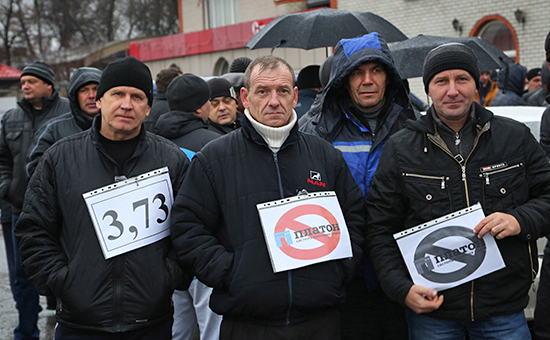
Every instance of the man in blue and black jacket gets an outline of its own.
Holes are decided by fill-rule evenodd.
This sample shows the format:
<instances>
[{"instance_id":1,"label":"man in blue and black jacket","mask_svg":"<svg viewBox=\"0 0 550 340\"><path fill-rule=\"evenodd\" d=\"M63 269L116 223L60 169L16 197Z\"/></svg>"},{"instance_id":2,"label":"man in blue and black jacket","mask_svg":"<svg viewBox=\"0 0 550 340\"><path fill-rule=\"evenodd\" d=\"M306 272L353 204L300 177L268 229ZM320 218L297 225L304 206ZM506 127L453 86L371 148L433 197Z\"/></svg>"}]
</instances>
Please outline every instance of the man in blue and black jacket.
<instances>
[{"instance_id":1,"label":"man in blue and black jacket","mask_svg":"<svg viewBox=\"0 0 550 340\"><path fill-rule=\"evenodd\" d=\"M407 119L416 119L415 113L411 107L407 91L399 75L385 40L376 33L371 33L361 37L341 40L336 48L331 69L331 77L324 91L325 94L317 114L301 127L301 131L322 137L342 152L354 178L366 199L369 192L369 186L377 167L382 149L389 136L401 129ZM340 309L342 328L342 339L379 339L384 338L407 339L407 327L404 315L404 309L387 298L381 288L370 260L365 252L361 265L354 278L347 286L347 301Z\"/></svg>"}]
</instances>

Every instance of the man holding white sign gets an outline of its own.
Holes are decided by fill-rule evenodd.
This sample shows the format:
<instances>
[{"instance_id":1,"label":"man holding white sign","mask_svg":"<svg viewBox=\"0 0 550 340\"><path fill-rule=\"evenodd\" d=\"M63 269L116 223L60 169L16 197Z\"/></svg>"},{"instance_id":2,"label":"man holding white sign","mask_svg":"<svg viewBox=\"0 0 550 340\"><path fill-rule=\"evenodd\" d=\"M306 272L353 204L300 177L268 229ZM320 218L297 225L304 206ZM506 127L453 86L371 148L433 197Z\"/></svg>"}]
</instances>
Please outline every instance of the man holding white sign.
<instances>
[{"instance_id":1,"label":"man holding white sign","mask_svg":"<svg viewBox=\"0 0 550 340\"><path fill-rule=\"evenodd\" d=\"M294 85L294 72L285 60L272 56L263 56L253 61L247 69L241 95L246 111L242 128L218 138L206 145L195 156L173 207L171 235L180 263L192 266L198 280L214 288L210 301L211 310L223 316L219 339L294 339L331 340L340 338L339 316L336 307L345 300L344 282L352 276L361 255L362 231L365 222L363 197L340 152L318 137L299 133L296 120L297 89Z\"/></svg>"},{"instance_id":2,"label":"man holding white sign","mask_svg":"<svg viewBox=\"0 0 550 340\"><path fill-rule=\"evenodd\" d=\"M550 232L550 167L542 150L526 126L511 119L496 116L473 100L478 86L479 73L477 57L470 48L462 44L453 43L440 46L429 52L424 63L423 79L426 92L434 103L419 121L408 121L407 127L391 137L384 148L367 202L368 224L367 242L383 288L390 298L408 307L407 318L411 339L464 339L467 333L471 339L531 339L523 311L528 302L528 291L538 269L536 239ZM418 239L414 259L402 257L394 237L405 236L405 232L420 235L417 231L432 224L439 224L445 214L454 219L479 201L486 217L468 223L461 219L437 230L427 232L425 237ZM482 238L487 234L493 236L505 266L502 270L497 264L485 270L486 276L460 281L491 260L482 255L489 252ZM414 284L405 264L414 262L410 267L424 279L444 286L457 282L458 286L438 291Z\"/></svg>"},{"instance_id":3,"label":"man holding white sign","mask_svg":"<svg viewBox=\"0 0 550 340\"><path fill-rule=\"evenodd\" d=\"M149 113L152 100L152 77L147 66L132 56L110 63L102 74L97 91L96 103L101 112L94 120L90 129L59 141L44 153L30 181L21 216L16 227L16 236L20 245L24 268L40 293L54 295L58 298L56 339L171 339L172 313L171 297L174 288L183 275L174 261L170 260L169 217L174 193L181 185L189 161L176 145L161 137L145 131L142 122Z\"/></svg>"}]
</instances>

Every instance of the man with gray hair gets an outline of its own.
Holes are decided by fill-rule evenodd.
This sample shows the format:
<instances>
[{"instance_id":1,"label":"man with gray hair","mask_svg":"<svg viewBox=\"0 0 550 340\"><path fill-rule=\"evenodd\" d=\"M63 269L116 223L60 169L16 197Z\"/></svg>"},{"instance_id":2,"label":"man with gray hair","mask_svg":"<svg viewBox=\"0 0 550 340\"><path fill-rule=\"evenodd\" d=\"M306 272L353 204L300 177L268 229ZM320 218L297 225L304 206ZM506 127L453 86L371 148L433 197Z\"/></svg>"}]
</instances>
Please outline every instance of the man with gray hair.
<instances>
[{"instance_id":1,"label":"man with gray hair","mask_svg":"<svg viewBox=\"0 0 550 340\"><path fill-rule=\"evenodd\" d=\"M218 138L206 145L196 154L173 208L171 236L180 264L192 267L198 279L214 289L210 301L211 310L223 316L219 339L292 339L331 340L340 338L339 316L336 307L343 302L345 294L343 284L353 273L361 255L362 231L364 227L364 208L362 195L349 171L341 153L320 138L300 133L296 121L297 89L294 85L294 72L285 60L273 56L263 56L253 61L247 69L241 94L246 111L242 128ZM276 244L272 247L265 243L274 237L256 205L276 200L300 202L298 194L307 196L323 191L334 191L339 201L330 207L341 209L351 240L346 248L351 257L278 270L273 267L269 254L278 250ZM302 252L289 238L297 233L289 230L309 229L306 221L288 223L282 230L277 242L289 253ZM317 240L317 247L340 233L330 227L329 235L316 229L314 238L307 237L302 241ZM319 214L312 204L298 205L301 215ZM313 248L302 256L315 258L325 249Z\"/></svg>"},{"instance_id":2,"label":"man with gray hair","mask_svg":"<svg viewBox=\"0 0 550 340\"><path fill-rule=\"evenodd\" d=\"M453 43L439 46L428 53L424 63L423 78L426 93L431 97L433 104L419 121L409 121L404 129L390 137L383 150L367 201L367 244L383 288L391 299L407 307L406 314L411 339L463 339L467 333L470 339L531 339L523 310L528 304L528 292L537 271L536 239L550 232L550 164L527 126L511 119L497 116L473 100L479 83L478 59L470 48L462 44ZM471 265L469 257L480 256L483 252L470 253L465 257L449 260L457 264L450 269L436 270L441 280L465 282L439 292L415 283L404 262L412 260L402 256L393 235L471 206L480 201L485 217L466 226L471 232L459 236L453 228L446 229L447 234L429 241L438 249L449 249L449 239L466 238L476 240L488 234L493 237L506 267L474 279L469 275L450 270Z\"/></svg>"}]
</instances>

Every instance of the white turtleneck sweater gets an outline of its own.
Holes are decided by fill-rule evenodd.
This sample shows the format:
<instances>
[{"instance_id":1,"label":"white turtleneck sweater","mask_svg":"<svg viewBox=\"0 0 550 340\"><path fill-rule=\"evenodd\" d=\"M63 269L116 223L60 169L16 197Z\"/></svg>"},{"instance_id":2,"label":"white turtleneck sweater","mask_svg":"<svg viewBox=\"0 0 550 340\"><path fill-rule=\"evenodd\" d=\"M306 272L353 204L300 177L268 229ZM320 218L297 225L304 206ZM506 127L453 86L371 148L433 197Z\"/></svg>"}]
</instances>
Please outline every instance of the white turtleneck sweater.
<instances>
[{"instance_id":1,"label":"white turtleneck sweater","mask_svg":"<svg viewBox=\"0 0 550 340\"><path fill-rule=\"evenodd\" d=\"M255 130L260 134L271 150L275 153L277 153L282 145L285 141L289 135L291 130L295 124L297 120L297 115L293 109L289 123L287 125L280 127L271 127L263 124L255 120L251 115L248 109L245 109L244 113L247 118L251 123Z\"/></svg>"}]
</instances>

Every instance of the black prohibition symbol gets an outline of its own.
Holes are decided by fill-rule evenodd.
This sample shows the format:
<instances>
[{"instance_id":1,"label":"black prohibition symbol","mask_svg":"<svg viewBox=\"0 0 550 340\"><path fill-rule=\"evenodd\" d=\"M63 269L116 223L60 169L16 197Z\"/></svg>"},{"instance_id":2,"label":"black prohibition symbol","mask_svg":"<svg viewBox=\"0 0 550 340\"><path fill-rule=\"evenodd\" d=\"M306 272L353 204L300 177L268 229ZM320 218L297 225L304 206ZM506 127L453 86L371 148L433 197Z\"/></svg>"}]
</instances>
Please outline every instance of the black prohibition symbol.
<instances>
[{"instance_id":1,"label":"black prohibition symbol","mask_svg":"<svg viewBox=\"0 0 550 340\"><path fill-rule=\"evenodd\" d=\"M486 253L486 245L484 240L479 238L469 228L458 226L449 226L435 231L431 233L422 240L416 248L414 262L419 274L429 281L445 284L458 281L467 277L476 271L484 261ZM428 255L429 254L433 256L436 264L448 261L456 261L464 264L464 266L458 270L447 273L438 273L433 271L434 267L432 262ZM435 245L436 242L448 237L461 237L468 240L464 245L454 249L443 248Z\"/></svg>"}]
</instances>

